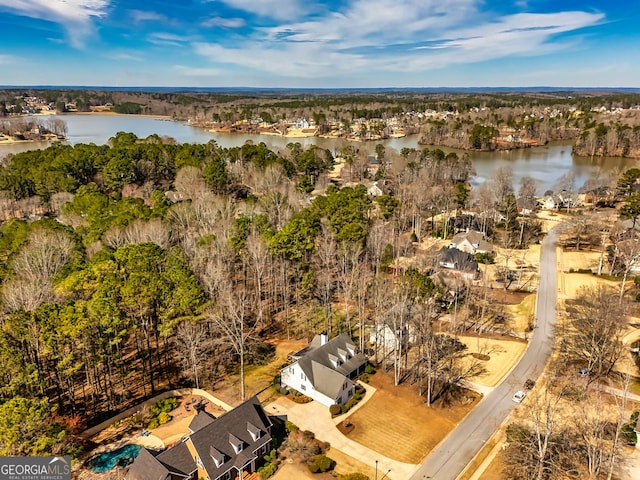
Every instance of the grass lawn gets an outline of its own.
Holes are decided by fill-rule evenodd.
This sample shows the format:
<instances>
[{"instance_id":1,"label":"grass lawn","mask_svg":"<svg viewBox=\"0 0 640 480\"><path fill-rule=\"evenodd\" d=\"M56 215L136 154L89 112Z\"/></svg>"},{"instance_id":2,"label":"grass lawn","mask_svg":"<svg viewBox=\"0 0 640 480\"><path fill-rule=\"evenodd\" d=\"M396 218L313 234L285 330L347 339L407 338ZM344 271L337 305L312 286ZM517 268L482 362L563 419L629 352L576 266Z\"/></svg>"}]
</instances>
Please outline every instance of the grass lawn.
<instances>
[{"instance_id":1,"label":"grass lawn","mask_svg":"<svg viewBox=\"0 0 640 480\"><path fill-rule=\"evenodd\" d=\"M640 395L640 380L632 380L629 388L629 392L638 395Z\"/></svg>"},{"instance_id":2,"label":"grass lawn","mask_svg":"<svg viewBox=\"0 0 640 480\"><path fill-rule=\"evenodd\" d=\"M470 380L479 384L487 386L496 386L515 364L519 360L526 348L527 344L522 341L507 339L464 336L459 336L460 341L467 345L469 353L479 353L489 355L489 360L481 361L482 366L486 368L486 373Z\"/></svg>"},{"instance_id":3,"label":"grass lawn","mask_svg":"<svg viewBox=\"0 0 640 480\"><path fill-rule=\"evenodd\" d=\"M430 408L424 402L408 385L394 386L392 375L380 371L371 377L371 383L377 390L371 399L361 408L347 419L355 426L347 435L351 439L396 460L409 463L419 463L427 453L437 445L477 403L479 397L473 393L474 400L465 405L454 406L446 409L434 406Z\"/></svg>"},{"instance_id":4,"label":"grass lawn","mask_svg":"<svg viewBox=\"0 0 640 480\"><path fill-rule=\"evenodd\" d=\"M336 466L334 470L338 474L363 473L373 480L375 476L375 469L356 459L350 456L345 454L339 450L333 448L329 448L326 453L326 455L336 461Z\"/></svg>"},{"instance_id":5,"label":"grass lawn","mask_svg":"<svg viewBox=\"0 0 640 480\"><path fill-rule=\"evenodd\" d=\"M484 472L480 475L479 480L502 480L505 478L503 473L505 468L505 465L503 461L503 456L506 453L502 451L496 455L491 462Z\"/></svg>"}]
</instances>

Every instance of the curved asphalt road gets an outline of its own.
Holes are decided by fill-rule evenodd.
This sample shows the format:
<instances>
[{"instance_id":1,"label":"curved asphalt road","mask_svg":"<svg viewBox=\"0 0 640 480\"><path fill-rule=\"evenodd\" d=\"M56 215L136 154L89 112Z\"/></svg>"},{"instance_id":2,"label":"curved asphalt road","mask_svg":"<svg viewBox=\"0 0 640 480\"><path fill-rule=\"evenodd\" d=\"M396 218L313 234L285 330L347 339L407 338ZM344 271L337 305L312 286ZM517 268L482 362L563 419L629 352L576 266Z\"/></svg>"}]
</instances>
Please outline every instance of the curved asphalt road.
<instances>
[{"instance_id":1,"label":"curved asphalt road","mask_svg":"<svg viewBox=\"0 0 640 480\"><path fill-rule=\"evenodd\" d=\"M522 388L527 379L537 379L543 371L553 349L556 318L557 278L556 259L556 244L561 226L557 225L549 232L542 243L540 265L540 273L536 309L537 323L528 347L520 361L497 387L480 402L451 433L433 450L411 478L411 480L431 479L436 480L455 480L491 436L502 424L517 404L512 401L513 394Z\"/></svg>"}]
</instances>

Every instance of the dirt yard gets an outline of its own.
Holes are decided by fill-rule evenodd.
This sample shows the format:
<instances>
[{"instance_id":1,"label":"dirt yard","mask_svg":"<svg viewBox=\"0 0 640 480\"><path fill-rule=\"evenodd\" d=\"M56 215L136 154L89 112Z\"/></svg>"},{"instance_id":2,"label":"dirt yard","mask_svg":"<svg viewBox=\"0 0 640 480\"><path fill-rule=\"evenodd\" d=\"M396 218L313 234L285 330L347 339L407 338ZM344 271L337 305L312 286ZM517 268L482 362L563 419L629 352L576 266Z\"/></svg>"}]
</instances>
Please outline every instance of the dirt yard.
<instances>
[{"instance_id":1,"label":"dirt yard","mask_svg":"<svg viewBox=\"0 0 640 480\"><path fill-rule=\"evenodd\" d=\"M170 446L177 442L183 437L189 434L188 427L196 413L194 409L190 406L187 412L187 404L191 402L192 398L201 399L197 396L193 397L192 396L179 398L180 406L169 413L173 420L150 431L152 434L161 439L166 447ZM206 404L205 411L217 417L225 413L225 410L210 402Z\"/></svg>"},{"instance_id":2,"label":"dirt yard","mask_svg":"<svg viewBox=\"0 0 640 480\"><path fill-rule=\"evenodd\" d=\"M287 360L288 355L296 352L307 346L308 342L305 340L279 340L276 344L276 350L274 358L266 365L256 366L248 366L245 371L245 378L246 398L250 397L264 391L260 396L260 400L265 404L269 401L271 392L268 388L272 383L274 376L279 372L280 368ZM228 375L223 381L218 383L212 393L217 397L233 406L236 406L241 403L239 374L234 375Z\"/></svg>"},{"instance_id":3,"label":"dirt yard","mask_svg":"<svg viewBox=\"0 0 640 480\"><path fill-rule=\"evenodd\" d=\"M306 479L313 480L331 480L335 478L332 473L326 473L312 474L305 465L303 465L290 459L286 459L279 467L276 473L270 478L273 480L302 480ZM330 455L331 458L334 458Z\"/></svg>"},{"instance_id":4,"label":"dirt yard","mask_svg":"<svg viewBox=\"0 0 640 480\"><path fill-rule=\"evenodd\" d=\"M379 372L371 377L371 385L377 389L376 394L361 408L348 418L354 427L347 435L351 439L396 460L408 463L418 463L424 458L425 454L436 446L476 404L479 398L475 393L469 393L474 398L467 404L444 409L435 406L430 408L424 403L424 399L420 397L407 385L394 386L392 376L383 372Z\"/></svg>"},{"instance_id":5,"label":"dirt yard","mask_svg":"<svg viewBox=\"0 0 640 480\"><path fill-rule=\"evenodd\" d=\"M458 338L468 346L469 353L477 353L489 356L489 360L480 362L486 368L487 372L480 376L472 379L473 382L486 386L493 387L497 385L500 381L517 362L526 348L527 344L523 341L488 338L481 337L461 336Z\"/></svg>"}]
</instances>

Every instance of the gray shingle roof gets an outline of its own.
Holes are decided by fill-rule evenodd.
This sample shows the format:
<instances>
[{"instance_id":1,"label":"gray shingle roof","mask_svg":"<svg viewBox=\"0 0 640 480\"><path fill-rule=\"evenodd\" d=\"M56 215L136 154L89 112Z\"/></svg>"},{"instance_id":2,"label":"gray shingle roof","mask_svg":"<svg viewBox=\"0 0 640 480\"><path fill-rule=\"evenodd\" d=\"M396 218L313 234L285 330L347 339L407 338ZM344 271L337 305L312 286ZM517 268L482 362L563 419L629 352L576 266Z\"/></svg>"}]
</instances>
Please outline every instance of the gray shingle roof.
<instances>
[{"instance_id":1,"label":"gray shingle roof","mask_svg":"<svg viewBox=\"0 0 640 480\"><path fill-rule=\"evenodd\" d=\"M172 475L187 476L197 470L196 462L187 444L191 443L211 479L218 477L234 467L240 470L257 457L252 453L272 440L269 430L272 425L257 397L253 397L234 409L217 418L204 412L199 412L189 426L193 431L186 441L179 443L156 456L143 448L127 473L126 480L171 480ZM232 446L241 442L243 450L236 454ZM224 463L217 467L214 458Z\"/></svg>"},{"instance_id":2,"label":"gray shingle roof","mask_svg":"<svg viewBox=\"0 0 640 480\"><path fill-rule=\"evenodd\" d=\"M310 365L310 362L316 362L340 373L346 376L350 375L368 361L365 356L357 351L358 350L348 334L342 333L321 346L317 340L318 334L304 351L304 355L300 360L306 359L300 365L307 376L310 378L311 371L305 371L305 366ZM339 366L333 361L340 361Z\"/></svg>"},{"instance_id":3,"label":"gray shingle roof","mask_svg":"<svg viewBox=\"0 0 640 480\"><path fill-rule=\"evenodd\" d=\"M125 478L128 480L165 480L170 477L170 473L166 466L159 461L146 449L142 448L131 466L130 466Z\"/></svg>"},{"instance_id":4,"label":"gray shingle roof","mask_svg":"<svg viewBox=\"0 0 640 480\"><path fill-rule=\"evenodd\" d=\"M455 248L447 248L449 249L444 249L437 255L437 259L440 265L451 264L455 270L473 272L478 271L478 264L472 255L461 251Z\"/></svg>"},{"instance_id":5,"label":"gray shingle roof","mask_svg":"<svg viewBox=\"0 0 640 480\"><path fill-rule=\"evenodd\" d=\"M316 390L330 398L335 399L340 392L346 377L350 377L367 362L367 358L359 352L348 334L343 333L322 344L322 335L316 335L307 347L295 355L299 357L298 364Z\"/></svg>"},{"instance_id":6,"label":"gray shingle roof","mask_svg":"<svg viewBox=\"0 0 640 480\"><path fill-rule=\"evenodd\" d=\"M201 409L194 417L190 423L189 428L191 432L195 432L208 425L214 421L216 417L208 413Z\"/></svg>"},{"instance_id":7,"label":"gray shingle roof","mask_svg":"<svg viewBox=\"0 0 640 480\"><path fill-rule=\"evenodd\" d=\"M489 252L493 250L493 245L484 239L483 233L473 230L469 230L471 231L459 233L453 237L450 243L455 246L461 245L465 239L478 250L483 251Z\"/></svg>"},{"instance_id":8,"label":"gray shingle roof","mask_svg":"<svg viewBox=\"0 0 640 480\"><path fill-rule=\"evenodd\" d=\"M188 475L197 469L195 462L184 442L181 442L159 454L156 458L159 461L171 472L179 474Z\"/></svg>"},{"instance_id":9,"label":"gray shingle roof","mask_svg":"<svg viewBox=\"0 0 640 480\"><path fill-rule=\"evenodd\" d=\"M187 441L191 443L198 454L210 478L216 478L233 467L241 468L254 458L253 452L266 443L270 442L271 437L268 432L271 422L265 413L257 397L253 397L230 411L217 418L216 420L193 433ZM224 455L225 461L220 467L216 466L211 454L212 447L219 453ZM249 422L263 432L259 438L254 441L247 427ZM231 439L242 443L243 450L236 455Z\"/></svg>"}]
</instances>

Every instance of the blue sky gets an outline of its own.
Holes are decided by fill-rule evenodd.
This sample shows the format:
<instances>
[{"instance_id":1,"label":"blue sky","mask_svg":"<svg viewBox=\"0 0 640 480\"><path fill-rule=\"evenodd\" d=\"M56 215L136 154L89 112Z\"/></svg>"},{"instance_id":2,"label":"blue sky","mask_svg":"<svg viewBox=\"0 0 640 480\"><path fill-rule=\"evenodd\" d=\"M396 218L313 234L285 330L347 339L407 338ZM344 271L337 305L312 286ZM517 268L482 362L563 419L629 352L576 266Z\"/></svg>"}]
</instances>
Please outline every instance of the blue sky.
<instances>
[{"instance_id":1,"label":"blue sky","mask_svg":"<svg viewBox=\"0 0 640 480\"><path fill-rule=\"evenodd\" d=\"M302 0L0 0L0 85L200 86L219 87L426 87L513 86L640 87L640 3L636 0L357 0L328 1Z\"/></svg>"}]
</instances>

